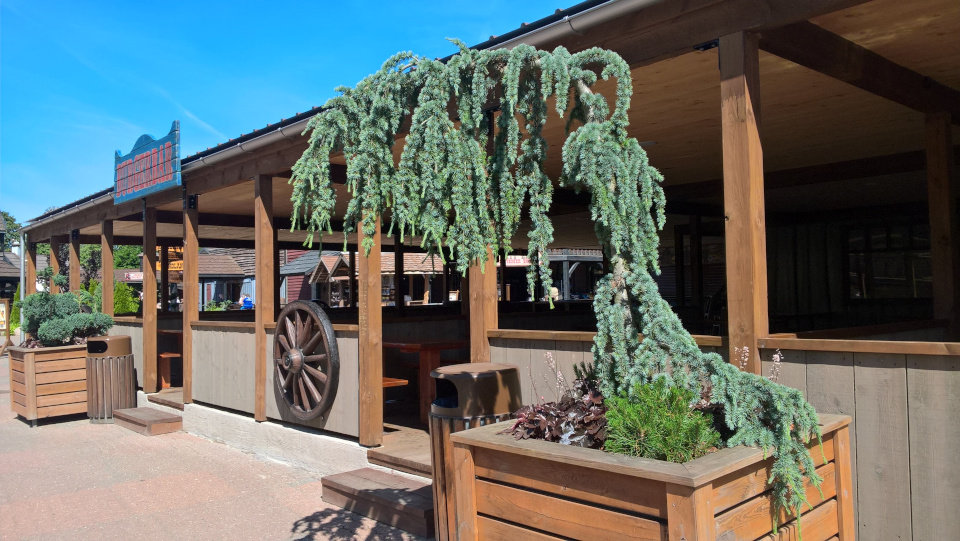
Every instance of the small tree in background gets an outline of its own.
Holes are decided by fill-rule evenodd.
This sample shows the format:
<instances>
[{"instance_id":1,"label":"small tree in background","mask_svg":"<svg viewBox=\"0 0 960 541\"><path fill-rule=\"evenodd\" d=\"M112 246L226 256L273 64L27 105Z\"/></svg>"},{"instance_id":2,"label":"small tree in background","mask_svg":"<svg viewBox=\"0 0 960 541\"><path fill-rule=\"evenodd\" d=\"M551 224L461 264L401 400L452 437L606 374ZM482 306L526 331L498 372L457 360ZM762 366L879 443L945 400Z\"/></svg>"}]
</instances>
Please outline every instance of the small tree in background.
<instances>
[{"instance_id":1,"label":"small tree in background","mask_svg":"<svg viewBox=\"0 0 960 541\"><path fill-rule=\"evenodd\" d=\"M114 295L114 314L121 314L136 313L140 307L140 302L134 289L127 284L122 282L115 282Z\"/></svg>"},{"instance_id":2,"label":"small tree in background","mask_svg":"<svg viewBox=\"0 0 960 541\"><path fill-rule=\"evenodd\" d=\"M6 211L0 211L5 227L5 237L3 242L0 246L0 251L10 251L14 242L19 242L21 224L16 221L11 214Z\"/></svg>"}]
</instances>

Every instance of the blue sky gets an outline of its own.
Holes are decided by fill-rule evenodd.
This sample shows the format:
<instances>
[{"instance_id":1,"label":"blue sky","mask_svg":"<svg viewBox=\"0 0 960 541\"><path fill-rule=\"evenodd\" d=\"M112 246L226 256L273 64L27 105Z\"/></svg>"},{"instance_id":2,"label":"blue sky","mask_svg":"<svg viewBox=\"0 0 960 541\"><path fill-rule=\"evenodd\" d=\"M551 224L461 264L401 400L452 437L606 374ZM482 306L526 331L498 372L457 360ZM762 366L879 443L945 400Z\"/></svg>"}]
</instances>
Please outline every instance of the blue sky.
<instances>
[{"instance_id":1,"label":"blue sky","mask_svg":"<svg viewBox=\"0 0 960 541\"><path fill-rule=\"evenodd\" d=\"M115 150L127 154L140 134L165 135L174 119L181 120L181 156L187 156L327 101L337 85L352 85L376 69L394 52L405 50L436 58L456 51L444 38L457 37L472 45L573 4L540 1L428 2L317 1L143 2L0 0L0 207L22 223L41 214L47 207L63 205L112 185Z\"/></svg>"}]
</instances>

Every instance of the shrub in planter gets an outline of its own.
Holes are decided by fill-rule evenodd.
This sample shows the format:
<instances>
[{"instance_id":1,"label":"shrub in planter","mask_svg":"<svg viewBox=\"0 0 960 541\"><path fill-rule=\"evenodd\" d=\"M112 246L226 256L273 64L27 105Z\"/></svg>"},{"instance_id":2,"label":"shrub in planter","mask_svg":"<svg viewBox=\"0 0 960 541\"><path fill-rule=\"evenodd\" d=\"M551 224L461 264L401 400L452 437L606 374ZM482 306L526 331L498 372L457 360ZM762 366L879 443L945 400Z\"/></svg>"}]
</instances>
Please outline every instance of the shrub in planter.
<instances>
[{"instance_id":1,"label":"shrub in planter","mask_svg":"<svg viewBox=\"0 0 960 541\"><path fill-rule=\"evenodd\" d=\"M81 313L81 304L77 295L71 292L52 294L42 290L28 296L19 304L24 316L24 331L37 338L39 342L25 341L26 347L35 347L39 345L50 347L80 343L84 343L87 337L105 334L114 323L111 317L101 313ZM56 275L53 279L55 284L60 285L61 277Z\"/></svg>"},{"instance_id":2,"label":"shrub in planter","mask_svg":"<svg viewBox=\"0 0 960 541\"><path fill-rule=\"evenodd\" d=\"M603 449L616 453L646 458L682 463L701 457L720 444L720 433L714 429L711 415L690 407L695 398L692 392L686 389L667 386L665 379L657 379L652 383L640 386L630 397L624 396L609 399L607 403L607 435Z\"/></svg>"},{"instance_id":3,"label":"shrub in planter","mask_svg":"<svg viewBox=\"0 0 960 541\"><path fill-rule=\"evenodd\" d=\"M373 247L378 217L391 213L390 234L419 236L427 253L453 258L461 274L493 253L509 252L524 209L530 218L527 247L529 285L553 282L547 250L554 238L550 212L555 179L561 187L589 193L594 229L612 271L599 281L593 305L598 322L593 352L601 394L635 401L644 385L659 379L666 388L684 390L720 409L730 434L724 445L755 445L773 452L772 480L775 506L799 511L806 500L804 477L817 486L821 482L805 443L820 435L817 414L798 391L739 370L716 354L702 352L657 289L659 233L666 221L662 175L649 162L637 139L627 134L633 85L630 67L617 53L594 48L572 54L562 47L548 53L523 44L508 50L471 50L458 40L459 53L443 61L400 52L354 88L342 88L308 124L309 146L293 169L293 228L306 226L309 243L315 232L330 230L337 196L331 183L330 154L342 152L346 159L346 186L352 196L342 220L345 236L362 229L366 253ZM551 98L557 114L567 118L568 135L562 149L562 172L557 180L546 174L547 143L544 133ZM599 79L615 79L615 94L604 96L593 90ZM399 163L393 146L407 128Z\"/></svg>"},{"instance_id":4,"label":"shrub in planter","mask_svg":"<svg viewBox=\"0 0 960 541\"><path fill-rule=\"evenodd\" d=\"M84 341L88 337L104 335L114 324L111 317L101 313L76 313L64 318L53 319L41 324L38 333L38 338L43 345L48 347L71 344L79 339Z\"/></svg>"}]
</instances>

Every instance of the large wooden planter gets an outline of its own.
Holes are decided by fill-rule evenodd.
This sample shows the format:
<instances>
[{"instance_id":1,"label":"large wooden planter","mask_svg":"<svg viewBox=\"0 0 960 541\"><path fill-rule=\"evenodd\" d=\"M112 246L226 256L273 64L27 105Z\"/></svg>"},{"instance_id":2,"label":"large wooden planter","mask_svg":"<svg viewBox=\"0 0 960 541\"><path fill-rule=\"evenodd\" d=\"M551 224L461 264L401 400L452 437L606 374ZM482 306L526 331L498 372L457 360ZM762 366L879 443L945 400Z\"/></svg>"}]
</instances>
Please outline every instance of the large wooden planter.
<instances>
[{"instance_id":1,"label":"large wooden planter","mask_svg":"<svg viewBox=\"0 0 960 541\"><path fill-rule=\"evenodd\" d=\"M86 347L82 345L30 349L17 347L9 348L11 392L11 409L29 421L56 416L87 412L86 391Z\"/></svg>"},{"instance_id":2,"label":"large wooden planter","mask_svg":"<svg viewBox=\"0 0 960 541\"><path fill-rule=\"evenodd\" d=\"M724 449L684 464L629 457L542 441L518 440L498 433L510 425L508 421L453 434L457 538L490 540L551 539L622 539L708 541L775 539L797 539L796 522L792 516L781 515L779 535L773 537L770 488L766 482L771 462L757 449L742 447ZM805 508L801 519L803 541L854 540L854 527L849 448L848 416L822 415L823 449L827 462L816 469L823 478L822 493L808 486L807 496L814 509ZM811 447L815 463L824 462L815 441Z\"/></svg>"}]
</instances>

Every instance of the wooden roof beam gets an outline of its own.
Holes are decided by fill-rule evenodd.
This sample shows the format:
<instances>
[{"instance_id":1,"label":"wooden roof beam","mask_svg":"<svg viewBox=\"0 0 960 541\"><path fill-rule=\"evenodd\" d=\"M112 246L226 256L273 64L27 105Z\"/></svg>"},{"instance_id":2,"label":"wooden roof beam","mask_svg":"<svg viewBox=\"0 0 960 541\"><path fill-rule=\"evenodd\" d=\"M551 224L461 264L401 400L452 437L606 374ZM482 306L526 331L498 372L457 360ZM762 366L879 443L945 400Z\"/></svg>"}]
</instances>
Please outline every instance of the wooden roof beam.
<instances>
[{"instance_id":1,"label":"wooden roof beam","mask_svg":"<svg viewBox=\"0 0 960 541\"><path fill-rule=\"evenodd\" d=\"M538 43L539 48L550 50L561 45L574 52L596 47L614 50L633 67L646 65L694 51L695 46L738 31L759 31L805 20L863 3L866 0L763 0L688 0L683 2L658 2L639 10L625 14L610 21L552 41Z\"/></svg>"},{"instance_id":2,"label":"wooden roof beam","mask_svg":"<svg viewBox=\"0 0 960 541\"><path fill-rule=\"evenodd\" d=\"M908 152L784 170L765 172L765 189L770 190L874 177L885 175L909 173L926 170L925 152L921 150ZM722 179L711 180L664 186L669 208L670 201L682 201L690 199L703 199L722 196ZM954 159L960 163L960 146L954 146Z\"/></svg>"},{"instance_id":3,"label":"wooden roof beam","mask_svg":"<svg viewBox=\"0 0 960 541\"><path fill-rule=\"evenodd\" d=\"M953 124L960 124L960 92L890 60L870 50L810 22L804 21L761 33L760 49L777 56L920 112L931 114L941 112L950 113Z\"/></svg>"}]
</instances>

